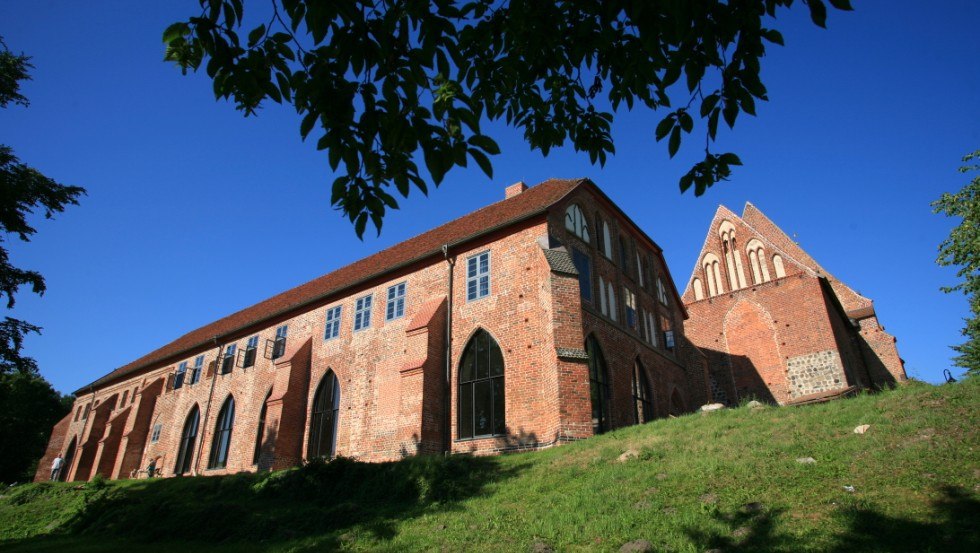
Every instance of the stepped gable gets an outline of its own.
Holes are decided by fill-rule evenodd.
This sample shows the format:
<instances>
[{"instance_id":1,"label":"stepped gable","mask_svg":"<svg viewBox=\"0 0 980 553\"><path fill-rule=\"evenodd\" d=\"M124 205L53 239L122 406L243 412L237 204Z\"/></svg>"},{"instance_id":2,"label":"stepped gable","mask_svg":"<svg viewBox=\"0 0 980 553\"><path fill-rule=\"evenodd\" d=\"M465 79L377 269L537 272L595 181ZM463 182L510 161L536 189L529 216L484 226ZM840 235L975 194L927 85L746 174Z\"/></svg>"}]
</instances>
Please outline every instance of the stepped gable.
<instances>
[{"instance_id":1,"label":"stepped gable","mask_svg":"<svg viewBox=\"0 0 980 553\"><path fill-rule=\"evenodd\" d=\"M441 255L441 247L446 244L458 244L542 213L581 184L590 181L581 179L549 179L516 195L485 207L348 265L192 331L164 346L113 371L76 391L76 395L111 382L211 343L215 337L221 337L234 333L324 298L391 271L434 255Z\"/></svg>"}]
</instances>

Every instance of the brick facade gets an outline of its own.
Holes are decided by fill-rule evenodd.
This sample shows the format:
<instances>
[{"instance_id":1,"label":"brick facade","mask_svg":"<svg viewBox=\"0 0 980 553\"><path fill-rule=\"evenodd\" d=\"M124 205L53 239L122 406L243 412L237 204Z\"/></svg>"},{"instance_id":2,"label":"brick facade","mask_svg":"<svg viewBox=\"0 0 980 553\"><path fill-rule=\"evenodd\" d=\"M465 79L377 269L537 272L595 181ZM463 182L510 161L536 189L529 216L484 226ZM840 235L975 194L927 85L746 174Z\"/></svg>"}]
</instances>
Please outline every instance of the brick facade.
<instances>
[{"instance_id":1,"label":"brick facade","mask_svg":"<svg viewBox=\"0 0 980 553\"><path fill-rule=\"evenodd\" d=\"M371 461L393 460L408 455L443 452L480 454L541 448L593 435L593 394L585 342L593 337L607 363L606 388L600 392L608 410L605 430L693 409L710 399L708 358L683 336L687 313L657 245L589 180L551 181L529 188L520 182L507 188L506 199L194 331L79 390L73 412L54 429L48 454L66 453L68 480L141 477L151 462L161 474L221 474L296 466L313 457L311 438L337 422L331 445L335 454ZM460 440L460 361L469 341L482 329L496 342L503 359L503 431ZM488 294L476 298L469 286L472 259L488 261ZM404 283L404 313L388 317L389 290ZM228 442L220 440L219 414L235 405ZM334 380L339 391L336 414L328 407L320 419L320 392L331 398ZM338 333L327 337L327 313L340 306ZM221 443L227 443L226 460L209 469L219 456ZM355 312L372 297L370 315ZM639 393L634 380L639 373L646 384ZM252 337L258 339L255 351L244 353ZM580 227L565 221L577 210ZM223 354L234 344L237 352L226 362ZM192 376L197 359L201 358L199 379ZM185 468L177 467L183 441ZM284 344L275 338L286 327ZM356 316L364 328L354 330Z\"/></svg>"},{"instance_id":2,"label":"brick facade","mask_svg":"<svg viewBox=\"0 0 980 553\"><path fill-rule=\"evenodd\" d=\"M846 391L851 387L877 388L907 379L892 336L879 324L871 299L862 297L825 270L753 205L748 203L741 218L723 206L716 211L683 297L690 316L685 325L685 335L706 355L710 389L715 400L731 404L750 398L782 404L806 401L814 397Z\"/></svg>"}]
</instances>

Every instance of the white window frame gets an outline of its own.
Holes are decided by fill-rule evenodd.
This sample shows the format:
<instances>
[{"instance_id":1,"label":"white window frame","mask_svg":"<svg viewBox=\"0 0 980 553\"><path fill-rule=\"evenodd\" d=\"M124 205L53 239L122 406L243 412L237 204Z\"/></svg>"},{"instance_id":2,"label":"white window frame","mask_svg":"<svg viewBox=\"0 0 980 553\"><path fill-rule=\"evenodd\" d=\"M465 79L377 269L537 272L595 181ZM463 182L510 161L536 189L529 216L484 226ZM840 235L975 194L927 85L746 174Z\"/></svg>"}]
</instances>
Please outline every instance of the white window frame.
<instances>
[{"instance_id":1,"label":"white window frame","mask_svg":"<svg viewBox=\"0 0 980 553\"><path fill-rule=\"evenodd\" d=\"M373 293L356 299L355 304L353 331L358 332L370 328L371 324L371 319L373 304Z\"/></svg>"},{"instance_id":2,"label":"white window frame","mask_svg":"<svg viewBox=\"0 0 980 553\"><path fill-rule=\"evenodd\" d=\"M404 311L405 299L407 295L407 282L403 282L390 286L387 291L386 316L386 321L390 321L398 319L404 316Z\"/></svg>"},{"instance_id":3,"label":"white window frame","mask_svg":"<svg viewBox=\"0 0 980 553\"><path fill-rule=\"evenodd\" d=\"M326 309L325 320L324 340L331 340L339 337L342 312L342 304Z\"/></svg>"},{"instance_id":4,"label":"white window frame","mask_svg":"<svg viewBox=\"0 0 980 553\"><path fill-rule=\"evenodd\" d=\"M468 257L466 268L466 294L467 302L474 301L490 296L492 289L490 276L492 269L491 251L487 250ZM486 255L486 270L481 272L481 258ZM482 279L486 279L486 290L481 294L480 284ZM470 286L471 282L475 283L475 294L471 297L470 290ZM472 275L470 269L471 261L476 269Z\"/></svg>"}]
</instances>

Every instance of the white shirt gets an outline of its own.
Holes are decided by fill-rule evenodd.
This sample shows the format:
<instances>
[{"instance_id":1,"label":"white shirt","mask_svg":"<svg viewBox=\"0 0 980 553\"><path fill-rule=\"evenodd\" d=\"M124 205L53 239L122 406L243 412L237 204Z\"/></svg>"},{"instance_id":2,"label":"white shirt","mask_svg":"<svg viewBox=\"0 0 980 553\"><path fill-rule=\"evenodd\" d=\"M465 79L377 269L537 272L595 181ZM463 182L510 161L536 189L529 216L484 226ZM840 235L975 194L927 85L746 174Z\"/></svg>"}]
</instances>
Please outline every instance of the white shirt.
<instances>
[{"instance_id":1,"label":"white shirt","mask_svg":"<svg viewBox=\"0 0 980 553\"><path fill-rule=\"evenodd\" d=\"M63 459L60 457L56 457L53 462L52 465L52 469L60 469L63 463Z\"/></svg>"}]
</instances>

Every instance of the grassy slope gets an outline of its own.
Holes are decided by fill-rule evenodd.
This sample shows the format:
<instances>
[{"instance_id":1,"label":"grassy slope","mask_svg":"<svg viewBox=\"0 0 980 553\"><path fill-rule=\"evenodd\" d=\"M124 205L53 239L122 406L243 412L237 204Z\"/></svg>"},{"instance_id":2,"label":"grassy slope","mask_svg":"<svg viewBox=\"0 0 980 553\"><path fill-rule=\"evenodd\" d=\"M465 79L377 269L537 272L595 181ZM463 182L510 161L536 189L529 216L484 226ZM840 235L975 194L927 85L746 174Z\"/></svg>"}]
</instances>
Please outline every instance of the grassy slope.
<instances>
[{"instance_id":1,"label":"grassy slope","mask_svg":"<svg viewBox=\"0 0 980 553\"><path fill-rule=\"evenodd\" d=\"M362 464L345 460L272 474L121 482L75 488L72 484L28 485L0 496L0 549L12 551L73 551L131 550L138 546L141 551L200 550L256 551L373 550L525 551L548 546L557 551L617 550L626 542L645 538L658 550L701 552L715 547L725 551L980 551L980 442L977 437L980 377L962 383L937 387L914 383L894 391L804 408L736 409L659 421L542 452L491 458L414 458L390 464ZM872 425L864 436L852 433L858 424ZM815 464L796 463L800 457L814 457ZM627 461L618 460L628 450L636 455Z\"/></svg>"}]
</instances>

